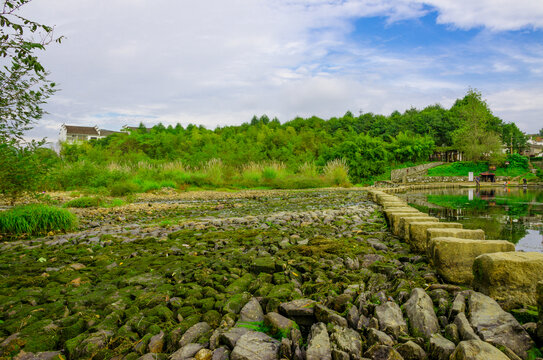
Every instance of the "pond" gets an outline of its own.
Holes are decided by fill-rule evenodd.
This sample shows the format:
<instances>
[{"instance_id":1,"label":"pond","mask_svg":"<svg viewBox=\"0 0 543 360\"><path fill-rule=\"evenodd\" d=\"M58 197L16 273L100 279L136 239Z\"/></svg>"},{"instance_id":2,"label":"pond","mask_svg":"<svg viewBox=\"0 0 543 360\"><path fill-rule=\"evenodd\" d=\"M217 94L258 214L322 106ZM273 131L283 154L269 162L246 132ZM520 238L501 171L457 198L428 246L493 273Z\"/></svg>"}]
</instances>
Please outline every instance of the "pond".
<instances>
[{"instance_id":1,"label":"pond","mask_svg":"<svg viewBox=\"0 0 543 360\"><path fill-rule=\"evenodd\" d=\"M457 222L462 223L466 229L484 229L487 239L502 240L507 240L516 244L516 251L534 251L543 252L543 188L535 188L511 187L499 186L501 187L489 188L483 187L478 190L474 188L434 189L417 190L397 195L416 208L438 218L442 221Z\"/></svg>"}]
</instances>

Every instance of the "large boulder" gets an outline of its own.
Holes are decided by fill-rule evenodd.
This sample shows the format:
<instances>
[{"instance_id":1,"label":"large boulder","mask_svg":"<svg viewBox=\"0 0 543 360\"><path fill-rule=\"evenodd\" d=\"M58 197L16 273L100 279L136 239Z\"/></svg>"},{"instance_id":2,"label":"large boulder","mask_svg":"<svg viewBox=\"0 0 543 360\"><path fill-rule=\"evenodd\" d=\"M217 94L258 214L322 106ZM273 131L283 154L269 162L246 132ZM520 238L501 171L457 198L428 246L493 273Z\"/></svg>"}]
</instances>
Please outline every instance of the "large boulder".
<instances>
[{"instance_id":1,"label":"large boulder","mask_svg":"<svg viewBox=\"0 0 543 360\"><path fill-rule=\"evenodd\" d=\"M386 209L384 210L385 216L390 228L392 228L392 226L395 221L395 219L399 219L399 216L406 214L416 214L420 216L422 216L427 215L419 211L414 208L407 206L406 207L398 208L392 208Z\"/></svg>"},{"instance_id":2,"label":"large boulder","mask_svg":"<svg viewBox=\"0 0 543 360\"><path fill-rule=\"evenodd\" d=\"M277 360L279 356L280 343L276 340L261 332L250 331L239 338L231 354L231 360Z\"/></svg>"},{"instance_id":3,"label":"large boulder","mask_svg":"<svg viewBox=\"0 0 543 360\"><path fill-rule=\"evenodd\" d=\"M383 304L379 305L375 308L375 316L379 323L380 330L384 332L397 338L401 335L407 335L407 324L403 318L401 308L394 302L388 301Z\"/></svg>"},{"instance_id":4,"label":"large boulder","mask_svg":"<svg viewBox=\"0 0 543 360\"><path fill-rule=\"evenodd\" d=\"M408 243L410 240L410 236L409 227L410 223L417 222L431 222L438 223L440 219L426 215L422 215L424 216L404 217L400 218L399 222L399 226L397 235L404 239Z\"/></svg>"},{"instance_id":5,"label":"large boulder","mask_svg":"<svg viewBox=\"0 0 543 360\"><path fill-rule=\"evenodd\" d=\"M330 342L329 336L326 327L325 323L316 323L311 327L306 354L306 360L331 360L332 358Z\"/></svg>"},{"instance_id":6,"label":"large boulder","mask_svg":"<svg viewBox=\"0 0 543 360\"><path fill-rule=\"evenodd\" d=\"M427 249L427 230L431 228L449 229L451 228L462 229L463 225L459 223L444 223L442 222L436 223L432 221L429 222L425 221L418 221L409 223L409 244L412 251L416 253L426 253Z\"/></svg>"},{"instance_id":7,"label":"large boulder","mask_svg":"<svg viewBox=\"0 0 543 360\"><path fill-rule=\"evenodd\" d=\"M535 252L508 252L506 253L495 253L482 255L476 258L473 265L474 281L473 285L476 290L488 295L499 302L505 309L510 309L524 305L537 305L536 286L537 282L543 279L543 253Z\"/></svg>"},{"instance_id":8,"label":"large boulder","mask_svg":"<svg viewBox=\"0 0 543 360\"><path fill-rule=\"evenodd\" d=\"M431 299L422 288L415 288L411 293L410 297L404 305L411 329L413 335L418 336L422 336L427 339L431 337L431 335L439 331L439 325L437 317L434 312L433 303Z\"/></svg>"},{"instance_id":9,"label":"large boulder","mask_svg":"<svg viewBox=\"0 0 543 360\"><path fill-rule=\"evenodd\" d=\"M460 342L453 353L449 359L454 360L510 360L507 356L499 350L493 346L483 341L479 340L469 340Z\"/></svg>"},{"instance_id":10,"label":"large boulder","mask_svg":"<svg viewBox=\"0 0 543 360\"><path fill-rule=\"evenodd\" d=\"M446 282L458 284L470 284L473 279L473 263L476 257L480 255L490 253L515 251L515 246L510 242L503 240L474 240L446 237L440 237L429 240L428 254L437 272Z\"/></svg>"},{"instance_id":11,"label":"large boulder","mask_svg":"<svg viewBox=\"0 0 543 360\"><path fill-rule=\"evenodd\" d=\"M496 346L504 346L510 349L524 360L527 356L527 351L535 345L526 331L510 313L504 311L495 300L483 294L475 292L470 292L468 296L469 321L473 329L481 339Z\"/></svg>"}]
</instances>

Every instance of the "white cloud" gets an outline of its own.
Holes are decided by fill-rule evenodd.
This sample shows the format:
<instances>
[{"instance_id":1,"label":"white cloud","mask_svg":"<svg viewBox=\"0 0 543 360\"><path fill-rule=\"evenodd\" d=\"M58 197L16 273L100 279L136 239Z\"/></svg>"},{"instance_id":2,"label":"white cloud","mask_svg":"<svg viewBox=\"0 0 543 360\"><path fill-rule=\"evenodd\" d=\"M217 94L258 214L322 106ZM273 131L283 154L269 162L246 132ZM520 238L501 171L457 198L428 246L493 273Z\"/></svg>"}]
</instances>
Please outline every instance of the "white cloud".
<instances>
[{"instance_id":1,"label":"white cloud","mask_svg":"<svg viewBox=\"0 0 543 360\"><path fill-rule=\"evenodd\" d=\"M349 36L353 29L353 20L370 16L385 16L389 22L418 18L431 11L425 4L435 6L439 14L438 21L462 28L481 26L494 30L539 27L543 24L540 1L462 0L233 0L172 1L167 0L34 0L24 10L24 15L47 24L57 25L56 32L68 37L61 45L53 45L43 54L44 63L62 89L47 105L47 126L42 121L35 132L56 138L57 131L52 132L52 123L94 124L115 130L128 123L197 123L211 127L248 121L252 115L266 113L286 121L297 115L329 117L343 114L346 110L388 113L396 109L402 111L412 106L421 107L438 102L448 106L470 86L485 88L487 80L466 81L465 74L484 74L490 72L514 72L515 65L527 63L534 74L541 68L542 53L518 48L509 54L504 47L500 59L482 57L473 61L463 61L464 54L474 51L468 44L461 49L438 49L437 54L427 55L422 50L403 53L382 45L377 47L352 41ZM492 35L471 46L484 51L492 46Z\"/></svg>"},{"instance_id":2,"label":"white cloud","mask_svg":"<svg viewBox=\"0 0 543 360\"><path fill-rule=\"evenodd\" d=\"M470 29L476 27L484 27L494 31L515 30L526 28L543 28L543 2L539 0L469 0L420 0L420 2L436 7L438 10L438 23L445 24L451 24L456 27L464 29Z\"/></svg>"}]
</instances>

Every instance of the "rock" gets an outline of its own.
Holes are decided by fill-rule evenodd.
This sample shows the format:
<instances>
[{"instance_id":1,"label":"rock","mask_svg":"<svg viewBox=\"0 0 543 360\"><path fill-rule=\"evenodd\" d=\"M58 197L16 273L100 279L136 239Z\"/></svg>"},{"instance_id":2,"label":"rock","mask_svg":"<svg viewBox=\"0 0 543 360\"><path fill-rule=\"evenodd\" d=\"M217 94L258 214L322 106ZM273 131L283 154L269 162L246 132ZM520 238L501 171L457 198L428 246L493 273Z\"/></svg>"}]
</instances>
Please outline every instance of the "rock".
<instances>
[{"instance_id":1,"label":"rock","mask_svg":"<svg viewBox=\"0 0 543 360\"><path fill-rule=\"evenodd\" d=\"M456 315L460 313L464 313L466 308L465 299L465 293L463 292L459 292L456 296L451 306L449 314L449 319L452 319L456 317Z\"/></svg>"},{"instance_id":2,"label":"rock","mask_svg":"<svg viewBox=\"0 0 543 360\"><path fill-rule=\"evenodd\" d=\"M296 299L298 300L293 300L289 302L285 302L280 304L279 309L281 314L285 315L290 318L294 316L295 317L299 316L306 317L314 317L314 309L315 301L308 299Z\"/></svg>"},{"instance_id":3,"label":"rock","mask_svg":"<svg viewBox=\"0 0 543 360\"><path fill-rule=\"evenodd\" d=\"M535 252L510 252L506 253L498 253L481 255L475 261L473 266L474 280L473 284L475 289L491 297L500 303L505 309L509 309L521 307L525 305L536 305L537 301L536 290L536 285L538 281L543 280L543 253Z\"/></svg>"},{"instance_id":4,"label":"rock","mask_svg":"<svg viewBox=\"0 0 543 360\"><path fill-rule=\"evenodd\" d=\"M490 360L488 359L497 360L510 360L507 356L493 346L483 341L479 340L461 341L449 359L454 360Z\"/></svg>"},{"instance_id":5,"label":"rock","mask_svg":"<svg viewBox=\"0 0 543 360\"><path fill-rule=\"evenodd\" d=\"M401 335L407 335L407 324L403 318L402 313L400 307L396 303L388 301L383 304L379 305L375 308L375 315L379 323L380 330L397 338Z\"/></svg>"},{"instance_id":6,"label":"rock","mask_svg":"<svg viewBox=\"0 0 543 360\"><path fill-rule=\"evenodd\" d=\"M209 324L205 322L201 322L196 324L191 327L184 333L179 342L179 346L182 347L190 343L191 343L195 342L198 338L206 333L211 330L211 328Z\"/></svg>"},{"instance_id":7,"label":"rock","mask_svg":"<svg viewBox=\"0 0 543 360\"><path fill-rule=\"evenodd\" d=\"M160 330L160 333L152 337L151 338L148 345L148 349L150 353L161 353L163 349L164 345L164 332Z\"/></svg>"},{"instance_id":8,"label":"rock","mask_svg":"<svg viewBox=\"0 0 543 360\"><path fill-rule=\"evenodd\" d=\"M369 358L373 360L403 360L403 357L393 348L389 346L383 345L374 345L367 350L364 354L364 357Z\"/></svg>"},{"instance_id":9,"label":"rock","mask_svg":"<svg viewBox=\"0 0 543 360\"><path fill-rule=\"evenodd\" d=\"M195 360L211 360L212 358L213 353L211 350L207 349L201 349L194 355Z\"/></svg>"},{"instance_id":10,"label":"rock","mask_svg":"<svg viewBox=\"0 0 543 360\"><path fill-rule=\"evenodd\" d=\"M503 240L479 240L463 239L451 237L437 237L429 240L428 251L429 256L438 274L447 282L457 284L470 284L473 279L473 264L476 257L483 254L501 252L515 251L515 247L513 243ZM469 230L461 230L465 232Z\"/></svg>"},{"instance_id":11,"label":"rock","mask_svg":"<svg viewBox=\"0 0 543 360\"><path fill-rule=\"evenodd\" d=\"M239 321L244 322L259 322L264 320L264 314L261 306L259 302L254 297L241 309Z\"/></svg>"},{"instance_id":12,"label":"rock","mask_svg":"<svg viewBox=\"0 0 543 360\"><path fill-rule=\"evenodd\" d=\"M455 324L458 331L459 338L462 340L480 340L479 336L477 336L472 328L469 323L464 313L459 313L456 317L454 321L454 326Z\"/></svg>"},{"instance_id":13,"label":"rock","mask_svg":"<svg viewBox=\"0 0 543 360\"><path fill-rule=\"evenodd\" d=\"M266 273L273 274L275 271L276 266L275 259L272 257L261 257L256 259L255 259L252 265L252 267L253 271L257 274L262 273Z\"/></svg>"},{"instance_id":14,"label":"rock","mask_svg":"<svg viewBox=\"0 0 543 360\"><path fill-rule=\"evenodd\" d=\"M535 345L525 330L511 314L506 312L491 298L483 294L475 292L471 292L468 297L469 319L470 323L475 331L481 339L496 346L506 346L522 358L526 358L528 350Z\"/></svg>"},{"instance_id":15,"label":"rock","mask_svg":"<svg viewBox=\"0 0 543 360\"><path fill-rule=\"evenodd\" d=\"M354 328L352 329L357 329L358 323L360 319L359 313L357 307L352 305L347 314L347 320L349 327Z\"/></svg>"},{"instance_id":16,"label":"rock","mask_svg":"<svg viewBox=\"0 0 543 360\"><path fill-rule=\"evenodd\" d=\"M379 345L383 345L394 346L395 342L390 336L383 332L379 330L372 328L371 327L368 331L367 338L367 342L368 346Z\"/></svg>"},{"instance_id":17,"label":"rock","mask_svg":"<svg viewBox=\"0 0 543 360\"><path fill-rule=\"evenodd\" d=\"M279 356L280 343L276 340L261 332L250 331L239 338L231 354L231 360L277 360Z\"/></svg>"},{"instance_id":18,"label":"rock","mask_svg":"<svg viewBox=\"0 0 543 360\"><path fill-rule=\"evenodd\" d=\"M13 359L16 360L52 360L61 359L61 352L59 351L53 351L41 352L34 354L35 353L21 351L20 353L16 355Z\"/></svg>"},{"instance_id":19,"label":"rock","mask_svg":"<svg viewBox=\"0 0 543 360\"><path fill-rule=\"evenodd\" d=\"M310 332L306 354L306 360L331 360L332 358L330 341L329 336L327 332L326 325L320 322L313 325Z\"/></svg>"},{"instance_id":20,"label":"rock","mask_svg":"<svg viewBox=\"0 0 543 360\"><path fill-rule=\"evenodd\" d=\"M146 354L138 358L138 360L167 360L168 358L169 357L165 354L149 353ZM119 357L115 357L110 360L116 360L114 359L120 360L125 358Z\"/></svg>"},{"instance_id":21,"label":"rock","mask_svg":"<svg viewBox=\"0 0 543 360\"><path fill-rule=\"evenodd\" d=\"M264 320L264 324L270 328L271 334L275 335L280 334L283 338L289 335L292 329L297 328L297 326L295 322L277 313L273 312L270 312L265 315Z\"/></svg>"},{"instance_id":22,"label":"rock","mask_svg":"<svg viewBox=\"0 0 543 360\"><path fill-rule=\"evenodd\" d=\"M407 341L407 342L399 345L396 349L401 356L406 360L424 360L427 356L425 351L418 345L412 341Z\"/></svg>"},{"instance_id":23,"label":"rock","mask_svg":"<svg viewBox=\"0 0 543 360\"><path fill-rule=\"evenodd\" d=\"M280 353L283 359L284 358L291 359L293 355L292 351L293 347L293 343L290 339L286 338L282 338L281 341L280 349Z\"/></svg>"},{"instance_id":24,"label":"rock","mask_svg":"<svg viewBox=\"0 0 543 360\"><path fill-rule=\"evenodd\" d=\"M170 356L170 360L185 360L193 358L195 354L199 351L205 347L201 344L189 343L179 349Z\"/></svg>"},{"instance_id":25,"label":"rock","mask_svg":"<svg viewBox=\"0 0 543 360\"><path fill-rule=\"evenodd\" d=\"M213 351L212 360L228 360L229 358L230 353L227 348L221 347L219 348L218 348Z\"/></svg>"},{"instance_id":26,"label":"rock","mask_svg":"<svg viewBox=\"0 0 543 360\"><path fill-rule=\"evenodd\" d=\"M339 326L348 327L347 320L332 310L320 304L316 303L314 308L315 310L315 316L317 321L325 323L331 323Z\"/></svg>"},{"instance_id":27,"label":"rock","mask_svg":"<svg viewBox=\"0 0 543 360\"><path fill-rule=\"evenodd\" d=\"M106 348L110 339L113 335L113 332L104 330L100 330L100 331L90 334L80 344L76 346L75 350L75 354L70 354L70 357L79 358L85 358L90 357L101 349Z\"/></svg>"},{"instance_id":28,"label":"rock","mask_svg":"<svg viewBox=\"0 0 543 360\"><path fill-rule=\"evenodd\" d=\"M351 295L349 294L345 294L345 293L335 297L332 301L330 306L333 310L339 312L337 313L341 313L345 311L348 305L353 299Z\"/></svg>"},{"instance_id":29,"label":"rock","mask_svg":"<svg viewBox=\"0 0 543 360\"><path fill-rule=\"evenodd\" d=\"M411 222L409 225L409 244L411 251L421 254L425 254L427 251L427 230L430 228L463 228L462 224L458 223L446 223L424 222Z\"/></svg>"},{"instance_id":30,"label":"rock","mask_svg":"<svg viewBox=\"0 0 543 360\"><path fill-rule=\"evenodd\" d=\"M430 338L429 349L429 354L431 359L440 360L449 360L450 355L454 352L455 348L456 347L454 343L448 340L441 335L437 333Z\"/></svg>"},{"instance_id":31,"label":"rock","mask_svg":"<svg viewBox=\"0 0 543 360\"><path fill-rule=\"evenodd\" d=\"M458 329L458 327L453 323L454 324L449 324L445 326L444 330L444 334L446 338L447 338L456 344L460 343L460 337Z\"/></svg>"},{"instance_id":32,"label":"rock","mask_svg":"<svg viewBox=\"0 0 543 360\"><path fill-rule=\"evenodd\" d=\"M361 358L362 348L362 340L360 334L354 330L349 328L339 327L335 327L330 337L332 351L337 350L347 353L350 357L350 359L357 360Z\"/></svg>"},{"instance_id":33,"label":"rock","mask_svg":"<svg viewBox=\"0 0 543 360\"><path fill-rule=\"evenodd\" d=\"M241 327L233 327L219 336L219 343L222 344L227 345L232 350L235 346L240 337L249 332L251 331L247 328Z\"/></svg>"},{"instance_id":34,"label":"rock","mask_svg":"<svg viewBox=\"0 0 543 360\"><path fill-rule=\"evenodd\" d=\"M413 334L416 336L422 336L428 339L433 334L439 331L439 325L437 317L435 314L432 301L423 289L419 288L416 288L412 290L409 300L404 304L404 308L408 317L410 326Z\"/></svg>"}]
</instances>

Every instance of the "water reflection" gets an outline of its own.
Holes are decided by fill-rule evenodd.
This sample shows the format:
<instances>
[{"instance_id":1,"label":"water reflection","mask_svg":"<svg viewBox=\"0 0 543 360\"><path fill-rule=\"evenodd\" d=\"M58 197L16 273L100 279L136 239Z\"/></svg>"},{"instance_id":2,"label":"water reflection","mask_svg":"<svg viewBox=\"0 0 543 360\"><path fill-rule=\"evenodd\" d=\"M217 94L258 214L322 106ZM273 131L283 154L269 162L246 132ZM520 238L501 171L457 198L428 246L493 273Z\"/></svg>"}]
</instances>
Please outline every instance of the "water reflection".
<instances>
[{"instance_id":1,"label":"water reflection","mask_svg":"<svg viewBox=\"0 0 543 360\"><path fill-rule=\"evenodd\" d=\"M468 229L484 229L487 239L499 239L508 240L516 244L517 250L532 251L538 251L543 252L543 190L503 186L504 187L486 188L440 189L420 191L415 191L398 195L408 201L412 205L417 208L439 218L444 221L460 222Z\"/></svg>"}]
</instances>

